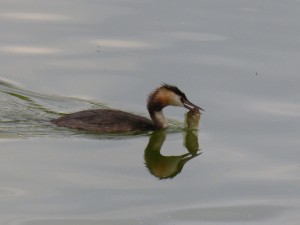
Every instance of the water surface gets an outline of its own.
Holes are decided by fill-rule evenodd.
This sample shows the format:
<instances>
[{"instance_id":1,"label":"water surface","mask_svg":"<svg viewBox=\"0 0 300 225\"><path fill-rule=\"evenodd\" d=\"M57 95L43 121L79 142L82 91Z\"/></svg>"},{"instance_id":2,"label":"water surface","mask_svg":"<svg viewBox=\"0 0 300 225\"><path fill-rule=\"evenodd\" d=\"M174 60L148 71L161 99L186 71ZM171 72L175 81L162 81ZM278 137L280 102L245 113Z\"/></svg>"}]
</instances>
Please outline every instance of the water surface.
<instances>
[{"instance_id":1,"label":"water surface","mask_svg":"<svg viewBox=\"0 0 300 225\"><path fill-rule=\"evenodd\" d=\"M298 224L300 207L299 150L300 144L299 69L299 10L300 4L299 0L234 1L145 1L126 0L118 1L36 1L2 0L0 14L0 103L0 155L0 224L44 225L77 224L131 224ZM147 116L145 102L148 94L163 82L178 85L191 101L206 109L201 118L200 129L191 145L187 144L188 134L183 128L184 109L171 108L164 110L173 128L166 133L118 136L92 134L56 127L48 121L65 113L91 108L117 108ZM202 150L195 152L191 151L192 145ZM165 170L161 170L168 161L170 166ZM187 157L192 157L181 167ZM149 147L158 151L149 151Z\"/></svg>"}]
</instances>

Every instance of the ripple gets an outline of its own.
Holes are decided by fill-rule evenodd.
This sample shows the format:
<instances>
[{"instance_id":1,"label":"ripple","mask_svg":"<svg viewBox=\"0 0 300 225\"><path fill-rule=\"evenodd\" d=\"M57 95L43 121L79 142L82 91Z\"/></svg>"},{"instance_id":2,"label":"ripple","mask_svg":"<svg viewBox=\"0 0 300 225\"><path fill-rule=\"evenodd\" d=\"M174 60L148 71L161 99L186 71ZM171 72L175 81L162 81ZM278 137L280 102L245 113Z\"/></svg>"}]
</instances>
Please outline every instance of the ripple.
<instances>
[{"instance_id":1,"label":"ripple","mask_svg":"<svg viewBox=\"0 0 300 225\"><path fill-rule=\"evenodd\" d=\"M23 221L20 221L14 224L19 225L84 225L97 225L101 224L112 225L123 225L142 224L136 219L131 219L133 220L127 219L117 220L112 220L92 219L84 219L81 218L77 219L39 219Z\"/></svg>"},{"instance_id":2,"label":"ripple","mask_svg":"<svg viewBox=\"0 0 300 225\"><path fill-rule=\"evenodd\" d=\"M20 20L41 21L63 21L71 19L67 16L58 14L40 13L36 13L32 12L31 13L17 12L8 12L6 13L0 13L0 17L6 18L7 19Z\"/></svg>"},{"instance_id":3,"label":"ripple","mask_svg":"<svg viewBox=\"0 0 300 225\"><path fill-rule=\"evenodd\" d=\"M246 107L250 110L254 110L258 112L261 112L266 114L270 114L278 116L293 117L300 117L300 104L298 103L279 102L261 101L256 101L249 104L248 102Z\"/></svg>"},{"instance_id":4,"label":"ripple","mask_svg":"<svg viewBox=\"0 0 300 225\"><path fill-rule=\"evenodd\" d=\"M239 10L247 12L257 12L260 10L258 8L254 8L242 7L243 8L238 8Z\"/></svg>"},{"instance_id":5,"label":"ripple","mask_svg":"<svg viewBox=\"0 0 300 225\"><path fill-rule=\"evenodd\" d=\"M199 221L213 222L217 223L218 222L224 223L225 222L247 222L262 221L277 217L284 213L288 208L283 206L273 205L263 205L259 204L255 205L245 205L241 205L223 206L219 206L203 207L195 208L181 209L170 212L171 218L179 224L178 221L182 221L186 222L190 221L194 221L201 222Z\"/></svg>"},{"instance_id":6,"label":"ripple","mask_svg":"<svg viewBox=\"0 0 300 225\"><path fill-rule=\"evenodd\" d=\"M118 39L100 39L98 40L92 41L93 44L97 44L98 45L101 47L116 48L124 48L129 49L127 48L134 49L149 48L150 46L151 45L145 42L128 40Z\"/></svg>"},{"instance_id":7,"label":"ripple","mask_svg":"<svg viewBox=\"0 0 300 225\"><path fill-rule=\"evenodd\" d=\"M0 117L0 138L15 138L32 136L51 135L60 135L73 134L74 131L67 129L59 128L50 123L50 120L60 116L66 112L75 111L87 108L98 108L105 107L103 104L91 101L80 99L46 95L24 90L10 83L0 81L0 102L1 106Z\"/></svg>"},{"instance_id":8,"label":"ripple","mask_svg":"<svg viewBox=\"0 0 300 225\"><path fill-rule=\"evenodd\" d=\"M27 46L20 46L16 45L14 46L6 46L0 47L0 51L5 53L16 54L20 54L37 55L53 54L61 52L59 51L61 50L54 48L43 47Z\"/></svg>"},{"instance_id":9,"label":"ripple","mask_svg":"<svg viewBox=\"0 0 300 225\"><path fill-rule=\"evenodd\" d=\"M10 196L22 196L27 194L27 191L26 191L22 189L15 188L9 187L0 187L0 198Z\"/></svg>"},{"instance_id":10,"label":"ripple","mask_svg":"<svg viewBox=\"0 0 300 225\"><path fill-rule=\"evenodd\" d=\"M177 37L177 38L189 41L204 42L213 42L226 41L230 39L230 37L209 33L191 32L176 32L172 34L174 35L173 36Z\"/></svg>"}]
</instances>

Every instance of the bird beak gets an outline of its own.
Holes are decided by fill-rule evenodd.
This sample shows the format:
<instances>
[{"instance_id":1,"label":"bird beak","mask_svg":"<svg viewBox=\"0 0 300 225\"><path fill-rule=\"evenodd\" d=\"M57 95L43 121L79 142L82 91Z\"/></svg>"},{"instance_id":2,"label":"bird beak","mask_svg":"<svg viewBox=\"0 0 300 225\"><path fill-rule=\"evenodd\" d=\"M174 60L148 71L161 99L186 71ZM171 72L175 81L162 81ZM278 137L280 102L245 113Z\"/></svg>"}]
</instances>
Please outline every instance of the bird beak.
<instances>
[{"instance_id":1,"label":"bird beak","mask_svg":"<svg viewBox=\"0 0 300 225\"><path fill-rule=\"evenodd\" d=\"M198 112L199 114L199 110L203 111L205 110L200 107L190 102L189 100L185 99L182 98L182 102L184 107L188 109L193 111L194 112Z\"/></svg>"}]
</instances>

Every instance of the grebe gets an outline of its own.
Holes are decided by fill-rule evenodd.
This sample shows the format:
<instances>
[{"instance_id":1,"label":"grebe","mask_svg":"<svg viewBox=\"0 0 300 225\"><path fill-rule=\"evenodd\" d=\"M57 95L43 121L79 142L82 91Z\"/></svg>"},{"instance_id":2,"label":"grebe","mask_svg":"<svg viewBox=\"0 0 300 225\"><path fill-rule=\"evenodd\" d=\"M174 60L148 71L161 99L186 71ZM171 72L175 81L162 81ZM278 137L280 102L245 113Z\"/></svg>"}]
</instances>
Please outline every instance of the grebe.
<instances>
[{"instance_id":1,"label":"grebe","mask_svg":"<svg viewBox=\"0 0 300 225\"><path fill-rule=\"evenodd\" d=\"M65 115L52 121L56 125L64 127L80 129L88 131L109 133L107 132L118 132L149 131L162 129L168 127L167 121L164 116L162 109L168 105L175 106L184 107L190 110L198 112L200 110L205 111L189 101L183 92L182 92L175 86L163 84L149 95L148 99L147 106L151 119L118 110L110 109L99 109L85 110Z\"/></svg>"}]
</instances>

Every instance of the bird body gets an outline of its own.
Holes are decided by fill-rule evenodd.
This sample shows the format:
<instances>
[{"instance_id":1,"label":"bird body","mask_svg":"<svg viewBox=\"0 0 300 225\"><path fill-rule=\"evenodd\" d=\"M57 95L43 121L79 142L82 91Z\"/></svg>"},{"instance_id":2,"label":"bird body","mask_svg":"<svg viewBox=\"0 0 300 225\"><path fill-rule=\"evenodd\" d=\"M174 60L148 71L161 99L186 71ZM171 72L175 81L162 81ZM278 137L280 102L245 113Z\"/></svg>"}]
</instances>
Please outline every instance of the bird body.
<instances>
[{"instance_id":1,"label":"bird body","mask_svg":"<svg viewBox=\"0 0 300 225\"><path fill-rule=\"evenodd\" d=\"M90 110L86 110L65 115L53 121L58 126L80 129L90 131L107 133L108 132L130 132L134 131L155 130L152 121L148 118L136 115L126 112L118 110L108 109L94 109Z\"/></svg>"},{"instance_id":2,"label":"bird body","mask_svg":"<svg viewBox=\"0 0 300 225\"><path fill-rule=\"evenodd\" d=\"M109 133L114 132L132 132L149 131L163 129L169 127L162 111L163 108L170 105L184 107L188 109L197 111L202 110L201 108L188 101L184 93L180 91L177 87L165 84L154 90L149 96L147 106L151 119L119 110L109 109L94 109L81 111L65 115L52 121L55 124L59 126L97 132Z\"/></svg>"}]
</instances>

